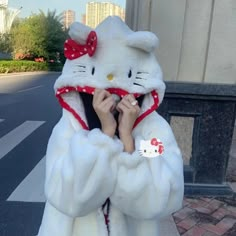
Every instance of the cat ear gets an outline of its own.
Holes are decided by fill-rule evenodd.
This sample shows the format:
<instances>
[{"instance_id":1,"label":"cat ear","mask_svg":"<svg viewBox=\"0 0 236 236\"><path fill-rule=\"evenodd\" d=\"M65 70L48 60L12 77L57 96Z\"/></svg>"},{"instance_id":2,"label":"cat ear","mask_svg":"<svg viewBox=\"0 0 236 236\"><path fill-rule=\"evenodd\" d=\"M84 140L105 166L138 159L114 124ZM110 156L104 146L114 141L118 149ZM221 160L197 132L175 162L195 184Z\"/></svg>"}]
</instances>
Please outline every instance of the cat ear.
<instances>
[{"instance_id":1,"label":"cat ear","mask_svg":"<svg viewBox=\"0 0 236 236\"><path fill-rule=\"evenodd\" d=\"M126 40L126 45L132 47L137 48L150 53L150 52L154 51L155 48L158 47L159 43L159 39L158 38L154 33L146 31L137 31L139 32L135 32L129 35Z\"/></svg>"},{"instance_id":2,"label":"cat ear","mask_svg":"<svg viewBox=\"0 0 236 236\"><path fill-rule=\"evenodd\" d=\"M85 44L88 36L89 34L92 30L91 28L83 24L78 22L75 22L71 24L69 31L69 36L75 41L81 44Z\"/></svg>"}]
</instances>

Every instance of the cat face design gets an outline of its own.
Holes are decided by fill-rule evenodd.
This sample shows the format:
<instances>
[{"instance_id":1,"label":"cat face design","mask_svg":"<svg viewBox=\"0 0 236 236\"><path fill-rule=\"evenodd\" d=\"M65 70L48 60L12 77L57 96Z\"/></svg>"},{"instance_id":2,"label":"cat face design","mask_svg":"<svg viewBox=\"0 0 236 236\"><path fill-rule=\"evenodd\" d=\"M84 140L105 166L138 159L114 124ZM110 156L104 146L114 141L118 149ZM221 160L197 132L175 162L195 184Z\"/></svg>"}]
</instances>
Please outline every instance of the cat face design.
<instances>
[{"instance_id":1,"label":"cat face design","mask_svg":"<svg viewBox=\"0 0 236 236\"><path fill-rule=\"evenodd\" d=\"M164 148L163 143L158 139L154 138L150 140L141 140L140 143L139 152L141 156L148 158L154 158L159 156L163 154L164 150Z\"/></svg>"},{"instance_id":2,"label":"cat face design","mask_svg":"<svg viewBox=\"0 0 236 236\"><path fill-rule=\"evenodd\" d=\"M155 57L155 49L158 45L158 38L153 33L144 31L134 32L118 17L108 17L99 25L94 29L77 22L71 25L69 33L72 41L71 53L65 64L61 75L57 80L54 87L58 96L60 104L67 110L74 110L73 115L76 113L83 121L83 115L77 113L83 109L79 109L73 105L79 102L79 96L76 96L76 92L83 92L93 94L95 88L105 89L119 97L118 100L127 94L134 94L136 97L140 95L145 95L140 115L144 117L156 109L163 99L165 88L162 77L162 71ZM65 46L65 52L69 49Z\"/></svg>"}]
</instances>

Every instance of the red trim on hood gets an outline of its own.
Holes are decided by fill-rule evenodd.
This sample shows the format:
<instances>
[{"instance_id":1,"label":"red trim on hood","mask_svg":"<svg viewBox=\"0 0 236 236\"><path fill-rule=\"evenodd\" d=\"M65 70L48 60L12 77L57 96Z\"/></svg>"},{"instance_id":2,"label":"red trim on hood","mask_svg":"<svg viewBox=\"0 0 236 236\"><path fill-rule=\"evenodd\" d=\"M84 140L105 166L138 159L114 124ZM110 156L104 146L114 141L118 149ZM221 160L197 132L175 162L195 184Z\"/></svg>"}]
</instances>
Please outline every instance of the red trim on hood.
<instances>
[{"instance_id":1,"label":"red trim on hood","mask_svg":"<svg viewBox=\"0 0 236 236\"><path fill-rule=\"evenodd\" d=\"M81 125L83 129L88 130L89 130L89 128L82 118L78 115L76 111L67 103L65 102L61 96L57 96L58 99L61 106L65 109L73 114L73 115Z\"/></svg>"},{"instance_id":2,"label":"red trim on hood","mask_svg":"<svg viewBox=\"0 0 236 236\"><path fill-rule=\"evenodd\" d=\"M68 87L59 88L56 93L56 96L61 106L68 111L71 112L76 119L81 125L83 129L89 130L89 128L85 121L81 118L79 114L67 103L64 100L61 95L67 93L74 91L81 92L89 93L90 94L94 94L94 92L95 88L87 86L83 87L78 86L74 87L70 86L66 86ZM134 128L147 116L158 108L159 102L158 94L154 89L151 93L154 102L152 106L146 111L139 116L136 120L133 127ZM129 94L129 92L125 90L117 88L107 88L109 89L105 89L112 94L116 94L120 96L120 97L124 97L125 95ZM142 95L142 94L137 93L133 93L134 97L136 98Z\"/></svg>"},{"instance_id":3,"label":"red trim on hood","mask_svg":"<svg viewBox=\"0 0 236 236\"><path fill-rule=\"evenodd\" d=\"M65 86L67 87L60 88L57 90L56 95L57 97L65 93L71 92L73 91L84 92L90 94L94 94L95 89L94 87L86 86L83 87L79 86L74 87L70 86ZM125 90L118 88L107 88L106 90L112 94L116 94L120 96L120 97L124 97L124 96L129 94L129 92ZM134 97L136 98L142 95L142 94L137 93L133 93Z\"/></svg>"},{"instance_id":4,"label":"red trim on hood","mask_svg":"<svg viewBox=\"0 0 236 236\"><path fill-rule=\"evenodd\" d=\"M134 129L138 124L139 123L147 116L158 108L159 104L159 100L157 92L154 89L151 93L153 97L154 100L154 104L145 112L138 117L135 122L133 128Z\"/></svg>"}]
</instances>

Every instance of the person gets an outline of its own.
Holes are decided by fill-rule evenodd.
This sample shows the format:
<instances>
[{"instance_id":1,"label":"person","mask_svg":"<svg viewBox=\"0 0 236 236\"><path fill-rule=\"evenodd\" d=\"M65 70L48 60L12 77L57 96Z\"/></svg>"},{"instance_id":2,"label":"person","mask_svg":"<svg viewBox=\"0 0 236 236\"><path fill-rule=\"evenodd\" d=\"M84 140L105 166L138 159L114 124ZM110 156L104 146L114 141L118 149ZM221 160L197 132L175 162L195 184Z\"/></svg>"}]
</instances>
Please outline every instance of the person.
<instances>
[{"instance_id":1,"label":"person","mask_svg":"<svg viewBox=\"0 0 236 236\"><path fill-rule=\"evenodd\" d=\"M45 187L46 203L43 217L38 236L49 236L53 235L68 236L159 236L160 219L172 213L181 207L183 198L183 163L181 154L170 126L156 111L164 96L165 86L162 77L161 69L154 55L154 51L158 44L158 38L152 32L133 32L119 17L108 17L94 30L80 23L73 23L69 32L71 39L66 41L64 49L67 59L62 72L55 84L56 95L62 108L62 117L54 128L49 140L46 156L46 174Z\"/></svg>"}]
</instances>

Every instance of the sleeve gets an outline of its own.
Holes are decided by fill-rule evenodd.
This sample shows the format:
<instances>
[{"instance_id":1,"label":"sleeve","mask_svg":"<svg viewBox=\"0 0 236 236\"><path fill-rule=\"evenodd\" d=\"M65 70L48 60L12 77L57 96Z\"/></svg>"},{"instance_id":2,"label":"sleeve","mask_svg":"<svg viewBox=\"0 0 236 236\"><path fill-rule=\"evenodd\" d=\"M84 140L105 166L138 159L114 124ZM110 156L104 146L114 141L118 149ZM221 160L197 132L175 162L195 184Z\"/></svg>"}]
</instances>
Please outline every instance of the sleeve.
<instances>
[{"instance_id":1,"label":"sleeve","mask_svg":"<svg viewBox=\"0 0 236 236\"><path fill-rule=\"evenodd\" d=\"M167 122L156 113L154 113L145 118L134 133L135 145L135 151L130 154L126 152L123 152L117 155L118 168L116 185L113 193L110 198L113 205L120 209L124 214L141 219L151 219L157 217L162 217L170 214L179 209L182 205L184 188L183 175L183 163L181 154L174 137L172 131ZM153 138L159 138L163 142L165 151L161 156L150 158L140 156L139 151L140 140L149 140Z\"/></svg>"},{"instance_id":2,"label":"sleeve","mask_svg":"<svg viewBox=\"0 0 236 236\"><path fill-rule=\"evenodd\" d=\"M99 208L111 194L113 192L116 178L116 166L113 160L115 155L123 150L123 144L116 138L113 139L101 132L100 129L95 129L87 131L80 128L75 130L70 120L73 117L67 117L71 114L65 114L61 119L54 129L48 143L46 158L46 171L45 194L48 201L51 204L60 211L69 216L73 217L77 217L86 215L92 211Z\"/></svg>"}]
</instances>

